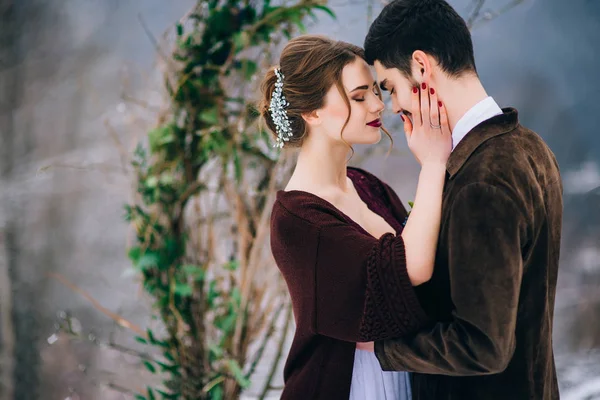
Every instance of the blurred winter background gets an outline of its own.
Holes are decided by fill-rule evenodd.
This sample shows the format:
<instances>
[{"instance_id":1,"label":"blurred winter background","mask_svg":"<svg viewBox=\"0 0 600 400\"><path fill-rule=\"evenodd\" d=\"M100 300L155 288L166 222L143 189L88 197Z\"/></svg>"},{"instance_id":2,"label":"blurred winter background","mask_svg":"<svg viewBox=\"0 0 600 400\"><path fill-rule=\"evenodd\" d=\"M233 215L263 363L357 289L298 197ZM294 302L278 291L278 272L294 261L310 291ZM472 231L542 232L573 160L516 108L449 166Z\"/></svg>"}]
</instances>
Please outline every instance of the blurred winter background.
<instances>
[{"instance_id":1,"label":"blurred winter background","mask_svg":"<svg viewBox=\"0 0 600 400\"><path fill-rule=\"evenodd\" d=\"M128 200L131 185L121 170L119 149L111 132L127 125L133 137L121 144L127 149L154 121L147 107L160 100L154 90L159 83L156 71L157 51L151 37L159 37L189 10L194 0L131 0L0 0L0 400L108 399L131 398L123 388L143 387L145 376L137 357L118 347L130 340L99 307L143 325L149 314L149 306L140 294L138 282L128 273L129 263L125 256L127 226L123 221L123 203ZM562 398L569 400L600 399L600 133L600 78L600 54L597 43L600 33L600 0L559 0L491 1L455 0L450 2L467 18L473 17L473 33L478 69L485 85L501 106L514 106L519 110L522 123L540 133L556 154L563 174L565 189L564 223L554 340ZM377 0L330 0L338 20L322 16L309 30L361 45L370 22L383 5ZM400 130L395 129L399 154L385 160L375 154L363 165L392 185L406 202L413 197L418 167L406 150ZM91 340L75 342L62 339L55 331L69 314L74 328ZM49 271L67 278L81 290L80 294L48 276ZM398 122L389 117L387 125L399 127ZM244 397L252 398L252 389Z\"/></svg>"}]
</instances>

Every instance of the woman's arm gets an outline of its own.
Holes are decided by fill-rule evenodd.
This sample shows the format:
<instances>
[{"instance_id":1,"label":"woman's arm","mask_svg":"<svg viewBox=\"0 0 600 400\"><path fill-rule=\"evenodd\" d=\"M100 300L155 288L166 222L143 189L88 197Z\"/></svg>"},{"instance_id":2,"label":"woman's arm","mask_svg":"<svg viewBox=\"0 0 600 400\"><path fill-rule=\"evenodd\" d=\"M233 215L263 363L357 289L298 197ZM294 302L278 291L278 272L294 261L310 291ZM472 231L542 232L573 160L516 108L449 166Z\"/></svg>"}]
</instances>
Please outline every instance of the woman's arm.
<instances>
[{"instance_id":1,"label":"woman's arm","mask_svg":"<svg viewBox=\"0 0 600 400\"><path fill-rule=\"evenodd\" d=\"M440 226L442 197L446 170L446 164L452 149L452 138L446 110L442 103L438 101L436 93L431 94L426 85L419 90L413 90L412 97L412 109L414 113L414 117L412 121L407 117L403 116L405 132L409 147L422 166L419 179L414 205L402 234L406 249L407 270L413 286L419 285L429 280L432 275Z\"/></svg>"},{"instance_id":2,"label":"woman's arm","mask_svg":"<svg viewBox=\"0 0 600 400\"><path fill-rule=\"evenodd\" d=\"M421 307L407 272L404 241L402 237L388 233L377 239L346 226L329 226L321 230L314 273L315 285L315 333L353 342L376 340L380 337L397 337L413 333L430 322Z\"/></svg>"},{"instance_id":3,"label":"woman's arm","mask_svg":"<svg viewBox=\"0 0 600 400\"><path fill-rule=\"evenodd\" d=\"M407 266L408 273L412 284L416 286L428 281L432 276L440 226L442 195L445 178L446 168L445 164L436 164L432 163L424 165L421 170L414 205L402 234L404 240Z\"/></svg>"},{"instance_id":4,"label":"woman's arm","mask_svg":"<svg viewBox=\"0 0 600 400\"><path fill-rule=\"evenodd\" d=\"M388 233L377 239L344 222L336 215L329 213L320 205L310 212L319 225L292 214L277 203L273 211L271 245L274 257L288 285L298 326L303 330L349 342L360 342L397 337L415 332L430 322L421 307L407 272L403 237Z\"/></svg>"}]
</instances>

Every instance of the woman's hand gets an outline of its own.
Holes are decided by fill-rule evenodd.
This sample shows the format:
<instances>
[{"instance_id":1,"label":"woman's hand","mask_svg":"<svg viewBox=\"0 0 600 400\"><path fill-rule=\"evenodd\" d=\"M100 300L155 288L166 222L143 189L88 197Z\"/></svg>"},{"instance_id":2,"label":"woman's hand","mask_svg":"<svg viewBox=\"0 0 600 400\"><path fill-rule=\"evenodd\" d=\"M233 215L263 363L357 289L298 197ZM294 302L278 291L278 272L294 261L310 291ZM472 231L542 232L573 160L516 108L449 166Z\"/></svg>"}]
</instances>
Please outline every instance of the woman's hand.
<instances>
[{"instance_id":1,"label":"woman's hand","mask_svg":"<svg viewBox=\"0 0 600 400\"><path fill-rule=\"evenodd\" d=\"M357 343L356 344L356 349L361 350L367 351L374 352L374 342L359 342Z\"/></svg>"},{"instance_id":2,"label":"woman's hand","mask_svg":"<svg viewBox=\"0 0 600 400\"><path fill-rule=\"evenodd\" d=\"M404 129L409 148L417 160L422 166L431 163L446 165L448 159L452 149L452 137L445 106L438 100L436 92L433 88L428 88L424 82L420 88L414 87L412 91L412 109L414 113L412 117L412 121L405 115L401 116L404 122Z\"/></svg>"}]
</instances>

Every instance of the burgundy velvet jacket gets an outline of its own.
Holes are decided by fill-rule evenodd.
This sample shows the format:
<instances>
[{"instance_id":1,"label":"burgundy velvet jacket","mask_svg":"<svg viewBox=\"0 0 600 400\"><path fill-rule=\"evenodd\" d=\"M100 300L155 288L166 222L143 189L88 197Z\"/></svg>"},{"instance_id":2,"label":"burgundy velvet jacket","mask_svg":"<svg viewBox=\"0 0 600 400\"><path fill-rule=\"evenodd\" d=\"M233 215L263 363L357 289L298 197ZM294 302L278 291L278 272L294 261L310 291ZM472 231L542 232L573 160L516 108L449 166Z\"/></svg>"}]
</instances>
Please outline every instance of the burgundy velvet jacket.
<instances>
[{"instance_id":1,"label":"burgundy velvet jacket","mask_svg":"<svg viewBox=\"0 0 600 400\"><path fill-rule=\"evenodd\" d=\"M271 226L271 245L274 258L286 281L291 296L296 324L296 331L284 371L285 388L281 399L305 399L347 400L349 396L356 343L397 337L415 332L427 323L427 317L420 306L407 274L403 239L390 233L376 239L324 199L303 191L280 191L273 208ZM370 209L386 220L399 234L407 214L396 194L385 184L370 174L359 169L349 168L348 174L360 196Z\"/></svg>"}]
</instances>

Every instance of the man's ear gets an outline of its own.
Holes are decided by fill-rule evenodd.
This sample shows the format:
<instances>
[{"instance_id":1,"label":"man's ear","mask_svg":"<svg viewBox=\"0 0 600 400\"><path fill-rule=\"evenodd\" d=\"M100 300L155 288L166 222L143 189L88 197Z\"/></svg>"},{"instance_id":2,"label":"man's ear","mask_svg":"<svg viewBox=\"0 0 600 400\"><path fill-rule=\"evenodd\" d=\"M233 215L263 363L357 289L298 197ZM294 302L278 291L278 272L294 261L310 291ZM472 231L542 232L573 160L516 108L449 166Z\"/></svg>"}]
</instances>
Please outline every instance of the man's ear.
<instances>
[{"instance_id":1,"label":"man's ear","mask_svg":"<svg viewBox=\"0 0 600 400\"><path fill-rule=\"evenodd\" d=\"M315 110L308 113L306 113L302 114L302 117L306 123L310 126L317 126L321 124L322 120L319 115L319 110Z\"/></svg>"},{"instance_id":2,"label":"man's ear","mask_svg":"<svg viewBox=\"0 0 600 400\"><path fill-rule=\"evenodd\" d=\"M432 73L432 65L430 57L424 52L420 50L415 50L412 55L413 76L421 82L426 82L430 81Z\"/></svg>"}]
</instances>

